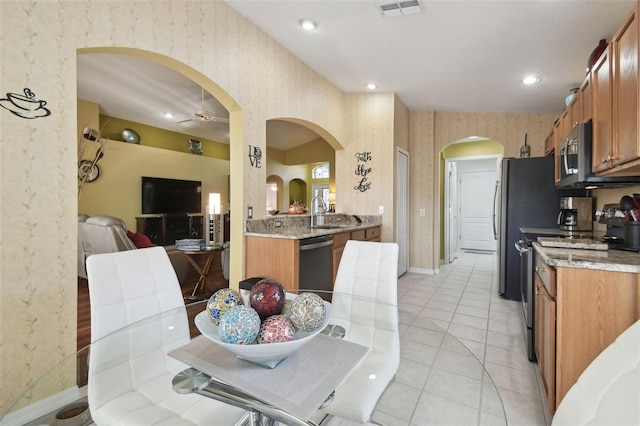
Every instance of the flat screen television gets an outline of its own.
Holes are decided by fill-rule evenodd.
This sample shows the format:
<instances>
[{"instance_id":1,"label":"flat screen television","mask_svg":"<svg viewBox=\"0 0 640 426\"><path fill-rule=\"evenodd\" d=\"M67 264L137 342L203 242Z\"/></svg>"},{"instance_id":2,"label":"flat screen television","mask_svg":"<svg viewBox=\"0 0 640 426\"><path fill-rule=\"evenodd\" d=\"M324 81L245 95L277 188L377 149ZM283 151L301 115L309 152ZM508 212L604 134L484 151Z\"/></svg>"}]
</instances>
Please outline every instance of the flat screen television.
<instances>
[{"instance_id":1,"label":"flat screen television","mask_svg":"<svg viewBox=\"0 0 640 426\"><path fill-rule=\"evenodd\" d=\"M142 176L142 214L165 214L188 213L202 213L202 183L199 181L182 180Z\"/></svg>"}]
</instances>

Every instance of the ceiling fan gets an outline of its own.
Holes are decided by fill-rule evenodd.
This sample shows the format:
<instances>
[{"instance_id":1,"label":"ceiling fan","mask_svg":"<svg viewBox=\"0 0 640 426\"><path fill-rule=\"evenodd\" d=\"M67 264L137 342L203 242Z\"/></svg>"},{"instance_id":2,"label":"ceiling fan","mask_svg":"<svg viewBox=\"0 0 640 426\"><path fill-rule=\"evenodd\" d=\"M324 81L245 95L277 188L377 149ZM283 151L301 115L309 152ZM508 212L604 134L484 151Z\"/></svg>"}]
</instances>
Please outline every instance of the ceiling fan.
<instances>
[{"instance_id":1,"label":"ceiling fan","mask_svg":"<svg viewBox=\"0 0 640 426\"><path fill-rule=\"evenodd\" d=\"M184 123L192 121L209 122L215 122L228 123L230 119L217 116L215 112L211 110L205 108L204 90L202 87L202 101L201 108L195 111L191 118L175 122L178 124Z\"/></svg>"}]
</instances>

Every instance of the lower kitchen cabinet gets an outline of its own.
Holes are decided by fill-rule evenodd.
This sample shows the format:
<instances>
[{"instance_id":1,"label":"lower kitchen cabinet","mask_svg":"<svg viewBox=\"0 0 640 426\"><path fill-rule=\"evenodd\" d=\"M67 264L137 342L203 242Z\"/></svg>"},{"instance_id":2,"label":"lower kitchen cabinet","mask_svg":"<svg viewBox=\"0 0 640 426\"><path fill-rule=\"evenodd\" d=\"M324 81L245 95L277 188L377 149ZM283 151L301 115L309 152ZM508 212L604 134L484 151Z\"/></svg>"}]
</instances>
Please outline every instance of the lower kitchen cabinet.
<instances>
[{"instance_id":1,"label":"lower kitchen cabinet","mask_svg":"<svg viewBox=\"0 0 640 426\"><path fill-rule=\"evenodd\" d=\"M554 412L571 386L575 383L580 375L593 360L626 329L640 318L640 274L599 270L564 267L555 267L548 265L540 255L536 253L535 260L536 309L535 328L535 349L538 360L541 379L547 395L549 412Z\"/></svg>"},{"instance_id":2,"label":"lower kitchen cabinet","mask_svg":"<svg viewBox=\"0 0 640 426\"><path fill-rule=\"evenodd\" d=\"M299 241L296 239L276 238L245 236L245 277L250 278L257 277L270 278L275 280L282 284L286 291L296 291L299 287Z\"/></svg>"},{"instance_id":3,"label":"lower kitchen cabinet","mask_svg":"<svg viewBox=\"0 0 640 426\"><path fill-rule=\"evenodd\" d=\"M344 248L348 240L380 242L381 227L379 226L355 231L338 233L333 235L332 257L333 261L333 282L335 283L337 272Z\"/></svg>"}]
</instances>

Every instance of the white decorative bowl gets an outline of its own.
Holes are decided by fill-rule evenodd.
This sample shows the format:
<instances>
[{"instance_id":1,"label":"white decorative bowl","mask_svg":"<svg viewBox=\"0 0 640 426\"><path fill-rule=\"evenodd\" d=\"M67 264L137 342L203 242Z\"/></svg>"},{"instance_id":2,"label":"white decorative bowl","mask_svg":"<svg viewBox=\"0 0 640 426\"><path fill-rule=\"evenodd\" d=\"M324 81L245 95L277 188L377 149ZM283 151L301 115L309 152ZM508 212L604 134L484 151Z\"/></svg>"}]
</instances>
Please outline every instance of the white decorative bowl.
<instances>
[{"instance_id":1,"label":"white decorative bowl","mask_svg":"<svg viewBox=\"0 0 640 426\"><path fill-rule=\"evenodd\" d=\"M330 322L332 315L332 306L328 301L323 301L326 309L326 316L322 325L317 329L309 332L299 331L296 332L292 341L275 343L244 345L231 344L222 342L219 335L218 326L212 322L207 311L200 312L195 318L194 322L199 331L205 336L217 344L233 353L239 358L269 368L273 368L290 355L302 347L323 330ZM296 296L288 293L286 298L295 298Z\"/></svg>"}]
</instances>

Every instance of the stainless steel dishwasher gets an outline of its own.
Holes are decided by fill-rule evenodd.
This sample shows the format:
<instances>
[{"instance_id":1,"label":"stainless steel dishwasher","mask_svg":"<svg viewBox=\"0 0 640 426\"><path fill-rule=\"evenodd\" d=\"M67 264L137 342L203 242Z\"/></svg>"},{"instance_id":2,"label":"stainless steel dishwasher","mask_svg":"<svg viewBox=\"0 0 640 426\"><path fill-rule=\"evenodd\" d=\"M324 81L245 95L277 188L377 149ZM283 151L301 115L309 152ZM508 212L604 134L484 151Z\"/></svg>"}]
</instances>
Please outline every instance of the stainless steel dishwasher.
<instances>
[{"instance_id":1,"label":"stainless steel dishwasher","mask_svg":"<svg viewBox=\"0 0 640 426\"><path fill-rule=\"evenodd\" d=\"M322 236L299 239L299 286L300 290L316 290L331 291L333 286L332 279L332 247L333 241L330 235ZM319 293L325 299L330 300L330 295Z\"/></svg>"}]
</instances>

